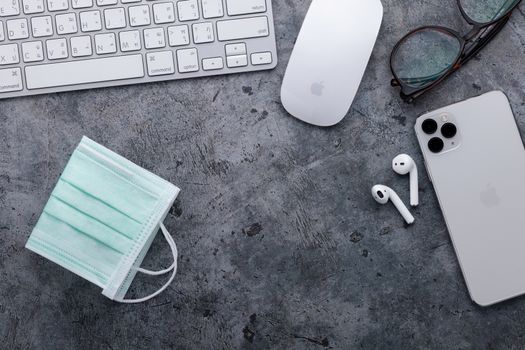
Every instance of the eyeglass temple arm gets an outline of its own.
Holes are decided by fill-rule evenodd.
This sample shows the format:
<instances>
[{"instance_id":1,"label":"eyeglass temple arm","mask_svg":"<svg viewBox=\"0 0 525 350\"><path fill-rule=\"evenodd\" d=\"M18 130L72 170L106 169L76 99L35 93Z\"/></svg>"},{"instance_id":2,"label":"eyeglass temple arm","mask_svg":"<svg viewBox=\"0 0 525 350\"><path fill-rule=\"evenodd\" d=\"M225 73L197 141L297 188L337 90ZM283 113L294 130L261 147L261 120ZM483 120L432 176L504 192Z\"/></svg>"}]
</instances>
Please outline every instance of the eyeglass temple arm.
<instances>
[{"instance_id":1,"label":"eyeglass temple arm","mask_svg":"<svg viewBox=\"0 0 525 350\"><path fill-rule=\"evenodd\" d=\"M479 38L473 41L473 45L465 50L460 59L458 63L454 69L456 70L471 60L475 56L496 36L504 27L509 20L511 13L509 13L499 22L492 28L486 36ZM472 40L480 32L479 28L475 28L475 29L466 35L465 38L467 40Z\"/></svg>"}]
</instances>

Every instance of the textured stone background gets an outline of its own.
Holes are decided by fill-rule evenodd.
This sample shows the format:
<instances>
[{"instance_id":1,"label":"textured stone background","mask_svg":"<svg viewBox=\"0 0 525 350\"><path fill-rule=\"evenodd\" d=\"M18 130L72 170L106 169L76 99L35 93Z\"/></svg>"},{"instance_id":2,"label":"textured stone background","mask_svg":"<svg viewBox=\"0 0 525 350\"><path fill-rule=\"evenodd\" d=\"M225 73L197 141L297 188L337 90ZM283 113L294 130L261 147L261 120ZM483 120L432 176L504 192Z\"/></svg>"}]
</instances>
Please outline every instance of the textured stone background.
<instances>
[{"instance_id":1,"label":"textured stone background","mask_svg":"<svg viewBox=\"0 0 525 350\"><path fill-rule=\"evenodd\" d=\"M525 20L523 4L497 39L461 71L415 105L403 104L390 84L388 58L393 45L407 31L419 25L440 24L467 31L453 0L384 0L385 16L380 36L359 93L349 114L340 125L327 129L308 126L288 116L279 103L279 87L295 39L310 1L306 0L274 0L280 63L276 71L16 99L0 101L0 347L11 349L41 348L110 349L229 349L416 348L439 349L519 349L525 343L525 298L520 298L486 309L475 306L468 296L434 193L423 170L421 181L421 205L415 212L417 223L408 229L392 206L379 207L368 193L374 183L390 184L408 200L408 179L390 171L391 158L402 151L413 154L422 170L423 166L412 129L415 118L424 112L495 89L507 92L522 131L525 131ZM25 243L68 157L84 134L179 186L183 190L167 221L182 253L178 278L164 294L148 303L130 306L113 303L101 295L98 288L23 248ZM168 248L159 235L145 263L149 268L170 263ZM131 295L144 295L161 285L163 280L150 277L136 280Z\"/></svg>"}]
</instances>

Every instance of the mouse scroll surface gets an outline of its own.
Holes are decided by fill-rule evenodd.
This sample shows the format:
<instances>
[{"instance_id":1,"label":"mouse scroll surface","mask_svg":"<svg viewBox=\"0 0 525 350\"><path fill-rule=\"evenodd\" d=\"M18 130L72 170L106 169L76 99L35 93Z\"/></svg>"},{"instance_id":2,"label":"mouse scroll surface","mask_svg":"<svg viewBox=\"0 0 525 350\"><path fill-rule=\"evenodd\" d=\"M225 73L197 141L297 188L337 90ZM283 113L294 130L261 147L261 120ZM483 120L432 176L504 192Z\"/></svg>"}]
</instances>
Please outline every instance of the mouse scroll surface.
<instances>
[{"instance_id":1,"label":"mouse scroll surface","mask_svg":"<svg viewBox=\"0 0 525 350\"><path fill-rule=\"evenodd\" d=\"M341 121L349 110L360 84L372 52L381 25L383 10L380 0L313 0L299 34L286 71L281 90L281 100L286 110L295 117L308 123L320 126L332 126Z\"/></svg>"}]
</instances>

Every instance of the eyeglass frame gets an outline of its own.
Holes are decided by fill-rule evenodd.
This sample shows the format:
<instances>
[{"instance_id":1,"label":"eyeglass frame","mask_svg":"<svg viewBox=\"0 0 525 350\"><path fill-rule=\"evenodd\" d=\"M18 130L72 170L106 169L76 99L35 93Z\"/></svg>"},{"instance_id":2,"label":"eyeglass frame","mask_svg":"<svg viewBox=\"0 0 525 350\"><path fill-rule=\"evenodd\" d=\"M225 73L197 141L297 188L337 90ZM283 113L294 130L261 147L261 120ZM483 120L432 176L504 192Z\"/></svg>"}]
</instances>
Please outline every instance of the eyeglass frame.
<instances>
[{"instance_id":1,"label":"eyeglass frame","mask_svg":"<svg viewBox=\"0 0 525 350\"><path fill-rule=\"evenodd\" d=\"M463 18L473 27L467 34L463 36L458 32L452 29L441 26L425 26L414 29L401 38L393 48L390 59L390 65L391 71L394 77L391 81L391 86L401 88L400 96L405 102L410 103L439 84L467 63L487 45L503 28L506 25L515 9L521 4L522 0L519 1L503 15L491 22L483 23L478 22L469 17L461 5L461 0L457 0L457 4L461 13ZM428 29L442 32L451 36L457 39L460 46L457 57L447 70L442 73L440 77L427 85L422 87L415 87L402 82L397 75L393 67L394 59L400 47L408 38L417 33ZM489 27L494 26L484 37L482 31L489 28ZM474 45L467 48L468 43L474 43ZM474 40L480 34L481 32L481 36Z\"/></svg>"}]
</instances>

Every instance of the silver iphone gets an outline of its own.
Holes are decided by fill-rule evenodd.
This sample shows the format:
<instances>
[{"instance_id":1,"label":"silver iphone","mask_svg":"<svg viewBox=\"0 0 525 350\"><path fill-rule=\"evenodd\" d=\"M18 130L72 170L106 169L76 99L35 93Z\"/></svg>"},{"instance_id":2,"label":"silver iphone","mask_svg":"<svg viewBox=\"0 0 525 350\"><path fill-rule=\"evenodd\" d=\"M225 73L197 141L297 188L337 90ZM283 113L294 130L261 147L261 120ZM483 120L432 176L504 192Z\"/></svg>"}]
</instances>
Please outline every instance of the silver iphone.
<instances>
[{"instance_id":1,"label":"silver iphone","mask_svg":"<svg viewBox=\"0 0 525 350\"><path fill-rule=\"evenodd\" d=\"M471 298L480 306L487 306L525 293L525 148L507 97L502 92L494 91L426 114L417 119L415 129L428 172L436 192Z\"/></svg>"}]
</instances>

